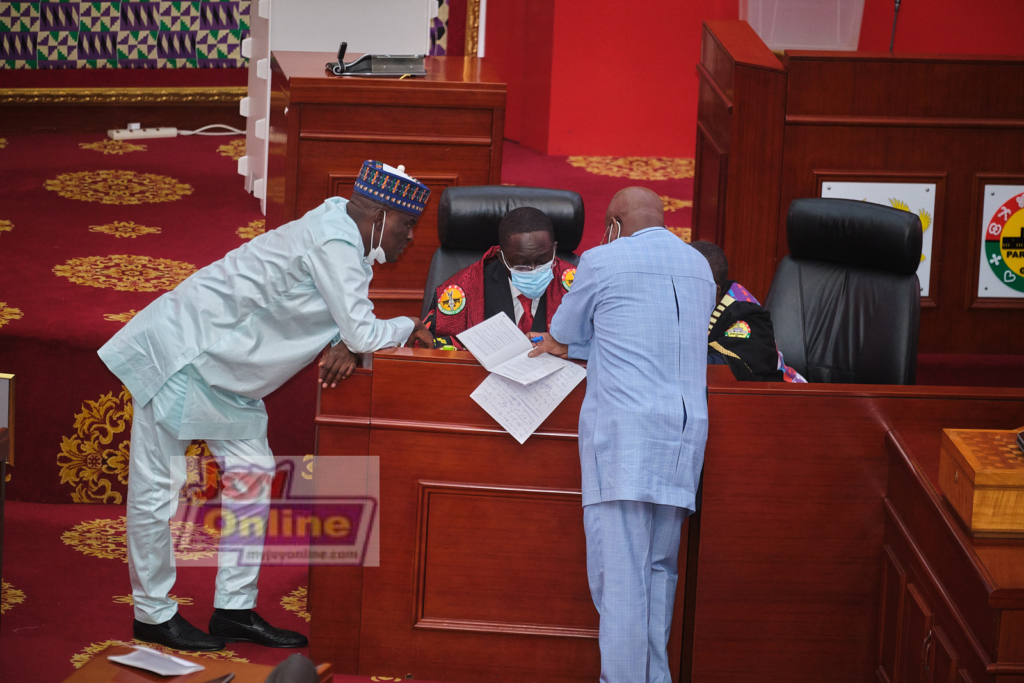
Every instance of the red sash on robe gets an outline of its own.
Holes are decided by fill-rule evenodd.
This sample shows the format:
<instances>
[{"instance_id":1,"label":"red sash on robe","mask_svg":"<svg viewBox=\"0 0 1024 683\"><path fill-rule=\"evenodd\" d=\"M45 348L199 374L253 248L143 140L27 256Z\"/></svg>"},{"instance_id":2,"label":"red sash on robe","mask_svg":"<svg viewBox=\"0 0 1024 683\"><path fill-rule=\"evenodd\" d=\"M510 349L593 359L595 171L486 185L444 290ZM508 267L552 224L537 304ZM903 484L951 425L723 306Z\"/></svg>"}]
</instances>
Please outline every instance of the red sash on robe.
<instances>
[{"instance_id":1,"label":"red sash on robe","mask_svg":"<svg viewBox=\"0 0 1024 683\"><path fill-rule=\"evenodd\" d=\"M437 304L434 332L435 337L448 336L460 333L484 320L484 282L483 271L486 264L498 257L499 247L495 246L486 252L480 260L455 274L436 289ZM570 263L556 257L553 266L553 278L546 290L546 324L549 329L552 317L563 297L571 287L575 274L576 267ZM454 313L445 313L445 309L459 309ZM457 300L462 297L461 303Z\"/></svg>"}]
</instances>

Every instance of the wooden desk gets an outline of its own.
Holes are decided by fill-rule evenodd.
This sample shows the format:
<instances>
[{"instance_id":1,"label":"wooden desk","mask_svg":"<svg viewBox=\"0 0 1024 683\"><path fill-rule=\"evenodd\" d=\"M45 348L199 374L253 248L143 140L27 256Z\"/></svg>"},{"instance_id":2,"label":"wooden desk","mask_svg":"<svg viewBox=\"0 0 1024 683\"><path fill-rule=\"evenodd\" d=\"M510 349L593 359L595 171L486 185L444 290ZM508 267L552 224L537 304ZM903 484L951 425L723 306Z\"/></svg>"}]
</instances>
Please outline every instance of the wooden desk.
<instances>
[{"instance_id":1,"label":"wooden desk","mask_svg":"<svg viewBox=\"0 0 1024 683\"><path fill-rule=\"evenodd\" d=\"M426 57L427 77L401 80L326 76L324 65L337 57L330 53L274 51L271 57L271 102L267 181L267 228L275 228L306 213L330 196L349 196L358 171L365 159L375 159L394 166L405 165L409 173L431 188L432 196L415 232L414 241L397 263L376 266L371 292L377 316L419 315L429 263L438 244L436 215L439 198L446 186L500 184L506 87L485 59L456 57Z\"/></svg>"},{"instance_id":2,"label":"wooden desk","mask_svg":"<svg viewBox=\"0 0 1024 683\"><path fill-rule=\"evenodd\" d=\"M1024 540L972 539L938 489L939 436L930 430L901 430L888 433L887 440L890 462L886 504L885 545L883 551L878 680L886 683L897 680L944 683L997 680L1024 681Z\"/></svg>"},{"instance_id":3,"label":"wooden desk","mask_svg":"<svg viewBox=\"0 0 1024 683\"><path fill-rule=\"evenodd\" d=\"M418 678L455 681L592 680L598 675L597 616L587 590L576 427L585 385L578 387L523 447L506 434L467 396L487 373L465 353L399 349L374 355L372 371L360 370L338 389L321 393L317 420L318 454L373 454L381 456L381 566L377 568L312 568L310 580L311 652L347 673L376 674L397 669ZM708 368L710 426L701 513L689 519L671 639L670 659L680 682L871 681L879 665L879 633L889 458L884 441L889 431L930 433L938 457L938 435L942 427L1013 428L1024 418L1024 390L735 382L726 366Z\"/></svg>"},{"instance_id":4,"label":"wooden desk","mask_svg":"<svg viewBox=\"0 0 1024 683\"><path fill-rule=\"evenodd\" d=\"M107 655L118 655L131 653L132 649L124 646L111 646L96 654L87 664L65 679L65 683L204 683L219 676L235 673L234 681L238 683L263 683L273 670L272 666L247 663L242 663L175 654L180 658L195 662L205 667L204 670L183 676L167 677L109 661ZM331 664L323 664L317 667L320 683L329 683L333 678ZM282 654L282 660L291 655Z\"/></svg>"},{"instance_id":5,"label":"wooden desk","mask_svg":"<svg viewBox=\"0 0 1024 683\"><path fill-rule=\"evenodd\" d=\"M728 382L715 367L709 368L710 431L705 461L703 507L699 515L699 561L695 572L686 577L687 588L695 593L692 660L692 680L702 683L872 681L879 666L879 612L886 533L887 487L894 481L885 441L888 431L925 434L931 445L913 451L937 462L942 427L1012 429L1024 418L1024 390L850 385L799 385ZM974 683L996 679L971 676Z\"/></svg>"},{"instance_id":6,"label":"wooden desk","mask_svg":"<svg viewBox=\"0 0 1024 683\"><path fill-rule=\"evenodd\" d=\"M371 454L381 457L381 560L377 569L314 567L310 571L311 651L315 658L332 660L340 672L370 675L395 671L428 680L521 682L525 680L593 681L599 677L598 618L588 588L581 501L581 478L576 431L585 383L580 384L524 445L518 444L468 397L488 373L466 353L404 349L374 354L372 371L360 370L336 389L321 392L317 421L318 455ZM682 608L677 604L671 659L678 668Z\"/></svg>"}]
</instances>

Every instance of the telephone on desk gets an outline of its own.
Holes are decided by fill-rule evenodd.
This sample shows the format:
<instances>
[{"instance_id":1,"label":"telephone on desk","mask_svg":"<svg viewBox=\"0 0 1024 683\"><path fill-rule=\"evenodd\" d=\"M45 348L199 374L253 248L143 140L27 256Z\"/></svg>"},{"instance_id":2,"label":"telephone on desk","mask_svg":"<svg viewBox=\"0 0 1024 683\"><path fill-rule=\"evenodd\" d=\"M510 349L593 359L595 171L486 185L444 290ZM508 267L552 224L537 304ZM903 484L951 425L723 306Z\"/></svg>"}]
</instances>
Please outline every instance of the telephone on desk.
<instances>
[{"instance_id":1,"label":"telephone on desk","mask_svg":"<svg viewBox=\"0 0 1024 683\"><path fill-rule=\"evenodd\" d=\"M339 49L337 62L330 62L326 64L326 71L335 76L390 77L417 76L425 76L424 55L380 55L366 54L346 64L343 60L347 47L347 42L342 42Z\"/></svg>"}]
</instances>

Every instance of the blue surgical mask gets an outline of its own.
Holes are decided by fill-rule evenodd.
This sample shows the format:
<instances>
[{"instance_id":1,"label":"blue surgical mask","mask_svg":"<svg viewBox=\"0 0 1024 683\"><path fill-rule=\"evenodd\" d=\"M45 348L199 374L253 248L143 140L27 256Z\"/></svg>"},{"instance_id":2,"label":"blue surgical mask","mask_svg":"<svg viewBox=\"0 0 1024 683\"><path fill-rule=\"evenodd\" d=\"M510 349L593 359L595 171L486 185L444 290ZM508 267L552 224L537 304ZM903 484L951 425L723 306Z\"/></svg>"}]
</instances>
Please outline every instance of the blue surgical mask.
<instances>
[{"instance_id":1,"label":"blue surgical mask","mask_svg":"<svg viewBox=\"0 0 1024 683\"><path fill-rule=\"evenodd\" d=\"M510 271L512 284L523 294L531 299L536 299L543 295L553 278L554 253L552 260L538 267L528 270L529 266L509 266L502 252L499 253L503 262Z\"/></svg>"}]
</instances>

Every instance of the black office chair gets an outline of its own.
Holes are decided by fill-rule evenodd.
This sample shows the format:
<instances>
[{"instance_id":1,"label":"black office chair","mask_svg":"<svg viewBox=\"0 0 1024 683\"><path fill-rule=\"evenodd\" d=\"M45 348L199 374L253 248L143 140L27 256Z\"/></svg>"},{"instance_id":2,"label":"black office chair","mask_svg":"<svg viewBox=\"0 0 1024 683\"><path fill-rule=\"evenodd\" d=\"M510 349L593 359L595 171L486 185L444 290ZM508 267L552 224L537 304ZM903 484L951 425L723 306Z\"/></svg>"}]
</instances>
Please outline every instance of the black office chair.
<instances>
[{"instance_id":1,"label":"black office chair","mask_svg":"<svg viewBox=\"0 0 1024 683\"><path fill-rule=\"evenodd\" d=\"M811 198L792 201L787 218L787 235L790 254L779 263L765 306L771 312L777 343L787 363L811 382L886 384L911 384L915 382L920 310L920 287L916 273L921 257L922 229L919 218L913 213L860 201Z\"/></svg>"},{"instance_id":2,"label":"black office chair","mask_svg":"<svg viewBox=\"0 0 1024 683\"><path fill-rule=\"evenodd\" d=\"M574 264L578 263L578 256L573 253L579 246L584 230L584 205L579 193L563 190L510 186L468 186L447 188L442 194L438 206L438 235L440 246L434 253L428 274L421 313L421 318L427 314L437 287L460 270L479 260L487 250L498 243L498 226L502 218L513 209L526 206L540 209L552 220L560 258Z\"/></svg>"}]
</instances>

